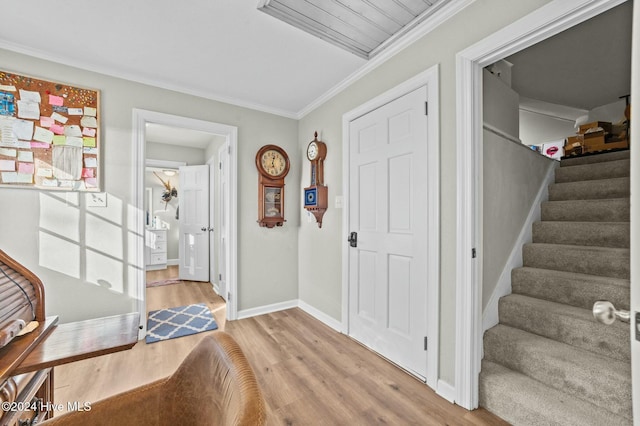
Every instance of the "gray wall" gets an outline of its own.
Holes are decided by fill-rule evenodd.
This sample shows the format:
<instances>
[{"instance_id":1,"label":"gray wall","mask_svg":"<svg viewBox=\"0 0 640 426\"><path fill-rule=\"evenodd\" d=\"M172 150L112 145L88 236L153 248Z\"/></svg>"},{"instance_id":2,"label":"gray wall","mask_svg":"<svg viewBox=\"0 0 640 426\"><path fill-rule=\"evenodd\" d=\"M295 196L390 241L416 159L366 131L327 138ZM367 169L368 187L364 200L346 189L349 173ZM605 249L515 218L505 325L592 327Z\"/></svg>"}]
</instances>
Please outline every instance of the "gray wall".
<instances>
[{"instance_id":1,"label":"gray wall","mask_svg":"<svg viewBox=\"0 0 640 426\"><path fill-rule=\"evenodd\" d=\"M483 248L482 252L483 268L483 311L489 301L521 230L550 167L555 161L533 151L524 145L507 140L485 130L483 136Z\"/></svg>"},{"instance_id":2,"label":"gray wall","mask_svg":"<svg viewBox=\"0 0 640 426\"><path fill-rule=\"evenodd\" d=\"M268 231L257 226L257 173L254 163L255 153L263 144L279 144L294 158L299 157L297 121L290 119L107 76L0 49L0 61L7 70L55 81L69 82L81 86L99 89L101 93L101 154L103 190L108 194L108 208L87 208L83 194L1 188L0 193L4 208L0 209L0 248L34 271L45 283L47 315L59 315L62 322L72 321L135 311L137 284L134 279L137 269L144 266L135 264L134 251L129 242L136 239L130 232L135 226L129 221L133 216L132 109L137 108L221 123L238 127L238 195L238 309L242 310L298 298L297 235L299 195L296 186L300 179L298 162L294 162L287 178L286 226Z\"/></svg>"}]
</instances>

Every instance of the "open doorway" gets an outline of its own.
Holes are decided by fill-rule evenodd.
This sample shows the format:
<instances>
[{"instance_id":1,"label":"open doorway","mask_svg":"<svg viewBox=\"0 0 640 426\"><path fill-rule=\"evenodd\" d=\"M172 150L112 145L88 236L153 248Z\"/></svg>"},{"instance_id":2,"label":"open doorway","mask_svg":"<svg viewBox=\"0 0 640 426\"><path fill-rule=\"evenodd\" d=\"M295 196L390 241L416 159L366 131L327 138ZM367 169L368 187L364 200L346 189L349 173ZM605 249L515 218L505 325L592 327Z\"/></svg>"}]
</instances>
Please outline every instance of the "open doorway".
<instances>
[{"instance_id":1,"label":"open doorway","mask_svg":"<svg viewBox=\"0 0 640 426\"><path fill-rule=\"evenodd\" d=\"M458 272L456 288L456 355L456 393L455 402L469 409L476 408L478 404L478 377L482 352L482 252L478 261L476 248L483 246L482 211L482 194L483 190L482 173L483 161L482 72L483 68L621 4L623 0L597 1L581 0L563 1L555 0L518 21L508 26L461 52L457 56L457 152L458 188L457 217L458 225L457 258Z\"/></svg>"},{"instance_id":2,"label":"open doorway","mask_svg":"<svg viewBox=\"0 0 640 426\"><path fill-rule=\"evenodd\" d=\"M138 216L136 223L137 259L139 267L137 274L137 288L138 310L141 314L141 324L140 339L146 334L147 286L147 270L162 271L171 276L175 264L180 265L176 279L181 279L179 269L192 258L180 253L171 240L180 241L180 237L174 238L180 229L186 229L179 217L186 217L180 206L187 198L190 182L180 178L188 175L191 168L204 168L206 172L206 188L204 198L195 204L206 205L206 225L202 231L207 236L206 271L197 281L204 281L215 289L221 276L216 271L225 270L226 293L222 296L228 301L232 300L236 290L236 223L235 219L236 189L236 160L237 128L216 123L142 110L134 110L134 173L136 209ZM218 154L223 146L228 154L228 165L225 178L228 190L223 215L216 209L220 192L217 187ZM147 238L155 236L158 243L151 246L162 252L153 257L149 251ZM232 301L226 307L226 318L235 319L237 305ZM215 232L218 216L225 218L224 235ZM223 269L217 264L219 252L225 252ZM153 190L153 179L157 180L158 188ZM177 224L170 219L178 217ZM198 177L201 184L203 177ZM150 181L147 176L154 177Z\"/></svg>"}]
</instances>

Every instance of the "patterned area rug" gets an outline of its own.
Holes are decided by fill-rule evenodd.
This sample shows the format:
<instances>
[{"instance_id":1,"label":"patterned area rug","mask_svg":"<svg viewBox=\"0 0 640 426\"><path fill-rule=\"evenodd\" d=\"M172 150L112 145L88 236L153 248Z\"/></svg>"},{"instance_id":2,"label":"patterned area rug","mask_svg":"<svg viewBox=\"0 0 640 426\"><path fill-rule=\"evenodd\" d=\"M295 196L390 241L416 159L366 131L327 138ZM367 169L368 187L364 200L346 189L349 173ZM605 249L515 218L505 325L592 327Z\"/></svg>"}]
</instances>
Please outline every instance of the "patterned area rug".
<instances>
[{"instance_id":1,"label":"patterned area rug","mask_svg":"<svg viewBox=\"0 0 640 426\"><path fill-rule=\"evenodd\" d=\"M203 303L184 306L153 311L149 312L147 327L146 343L151 343L194 334L206 331L218 329L218 326L207 305Z\"/></svg>"},{"instance_id":2,"label":"patterned area rug","mask_svg":"<svg viewBox=\"0 0 640 426\"><path fill-rule=\"evenodd\" d=\"M166 279L164 280L160 280L148 282L147 281L146 286L147 288L151 287L164 286L164 285L177 284L182 283L182 281L178 279Z\"/></svg>"}]
</instances>

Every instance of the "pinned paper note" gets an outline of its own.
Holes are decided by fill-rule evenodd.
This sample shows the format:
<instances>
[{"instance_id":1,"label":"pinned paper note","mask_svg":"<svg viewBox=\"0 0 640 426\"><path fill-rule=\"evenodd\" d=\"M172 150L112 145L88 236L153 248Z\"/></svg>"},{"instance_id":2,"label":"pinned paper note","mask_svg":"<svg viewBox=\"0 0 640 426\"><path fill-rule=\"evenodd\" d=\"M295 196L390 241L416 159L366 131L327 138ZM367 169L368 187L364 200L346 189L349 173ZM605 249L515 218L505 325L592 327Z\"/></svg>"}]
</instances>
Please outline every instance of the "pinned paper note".
<instances>
[{"instance_id":1,"label":"pinned paper note","mask_svg":"<svg viewBox=\"0 0 640 426\"><path fill-rule=\"evenodd\" d=\"M54 133L51 131L37 126L36 125L34 134L33 139L40 142L51 143L53 139Z\"/></svg>"},{"instance_id":2,"label":"pinned paper note","mask_svg":"<svg viewBox=\"0 0 640 426\"><path fill-rule=\"evenodd\" d=\"M31 142L29 141L18 140L15 146L16 148L25 149L31 149Z\"/></svg>"},{"instance_id":3,"label":"pinned paper note","mask_svg":"<svg viewBox=\"0 0 640 426\"><path fill-rule=\"evenodd\" d=\"M47 117L41 116L40 119L40 126L44 128L48 128L55 123L53 117Z\"/></svg>"},{"instance_id":4,"label":"pinned paper note","mask_svg":"<svg viewBox=\"0 0 640 426\"><path fill-rule=\"evenodd\" d=\"M96 128L97 126L97 119L94 117L84 115L81 119L81 126L86 127L92 128Z\"/></svg>"},{"instance_id":5,"label":"pinned paper note","mask_svg":"<svg viewBox=\"0 0 640 426\"><path fill-rule=\"evenodd\" d=\"M38 168L37 171L37 176L47 178L51 178L53 175L53 170L50 168Z\"/></svg>"},{"instance_id":6,"label":"pinned paper note","mask_svg":"<svg viewBox=\"0 0 640 426\"><path fill-rule=\"evenodd\" d=\"M96 136L96 129L94 128L90 128L86 127L82 129L82 134L83 136L94 137Z\"/></svg>"},{"instance_id":7,"label":"pinned paper note","mask_svg":"<svg viewBox=\"0 0 640 426\"><path fill-rule=\"evenodd\" d=\"M53 145L66 145L66 141L67 137L63 135L58 135L54 136L52 141Z\"/></svg>"},{"instance_id":8,"label":"pinned paper note","mask_svg":"<svg viewBox=\"0 0 640 426\"><path fill-rule=\"evenodd\" d=\"M83 115L84 113L84 112L83 108L67 108L68 114L71 115Z\"/></svg>"},{"instance_id":9,"label":"pinned paper note","mask_svg":"<svg viewBox=\"0 0 640 426\"><path fill-rule=\"evenodd\" d=\"M82 131L80 126L76 125L66 125L65 127L64 134L67 136L82 137Z\"/></svg>"},{"instance_id":10,"label":"pinned paper note","mask_svg":"<svg viewBox=\"0 0 640 426\"><path fill-rule=\"evenodd\" d=\"M86 157L84 160L84 166L87 168L93 168L97 167L97 158L93 157Z\"/></svg>"},{"instance_id":11,"label":"pinned paper note","mask_svg":"<svg viewBox=\"0 0 640 426\"><path fill-rule=\"evenodd\" d=\"M18 140L13 132L13 125L16 120L14 117L8 117L0 116L0 145L2 146L15 147Z\"/></svg>"},{"instance_id":12,"label":"pinned paper note","mask_svg":"<svg viewBox=\"0 0 640 426\"><path fill-rule=\"evenodd\" d=\"M49 95L49 103L50 105L61 106L64 104L64 99L63 97L50 94Z\"/></svg>"},{"instance_id":13,"label":"pinned paper note","mask_svg":"<svg viewBox=\"0 0 640 426\"><path fill-rule=\"evenodd\" d=\"M4 85L0 84L0 91L15 92L16 92L16 87L12 85Z\"/></svg>"},{"instance_id":14,"label":"pinned paper note","mask_svg":"<svg viewBox=\"0 0 640 426\"><path fill-rule=\"evenodd\" d=\"M22 89L20 89L19 92L20 100L30 102L36 103L40 103L41 101L41 97L39 92L35 91L30 91Z\"/></svg>"},{"instance_id":15,"label":"pinned paper note","mask_svg":"<svg viewBox=\"0 0 640 426\"><path fill-rule=\"evenodd\" d=\"M38 120L40 117L40 108L38 103L21 100L17 100L18 112L18 118Z\"/></svg>"},{"instance_id":16,"label":"pinned paper note","mask_svg":"<svg viewBox=\"0 0 640 426\"><path fill-rule=\"evenodd\" d=\"M82 177L85 178L91 178L95 177L94 174L94 168L83 168L82 173Z\"/></svg>"},{"instance_id":17,"label":"pinned paper note","mask_svg":"<svg viewBox=\"0 0 640 426\"><path fill-rule=\"evenodd\" d=\"M3 183L33 183L33 175L29 174L13 172L2 172L1 175Z\"/></svg>"},{"instance_id":18,"label":"pinned paper note","mask_svg":"<svg viewBox=\"0 0 640 426\"><path fill-rule=\"evenodd\" d=\"M43 185L41 186L50 187L57 187L58 185L58 181L55 179L43 179L41 183Z\"/></svg>"},{"instance_id":19,"label":"pinned paper note","mask_svg":"<svg viewBox=\"0 0 640 426\"><path fill-rule=\"evenodd\" d=\"M55 134L58 135L63 135L65 132L65 127L61 125L57 124L52 124L49 129L50 130Z\"/></svg>"},{"instance_id":20,"label":"pinned paper note","mask_svg":"<svg viewBox=\"0 0 640 426\"><path fill-rule=\"evenodd\" d=\"M34 129L34 124L32 121L24 120L15 120L12 127L13 132L15 136L19 139L26 140L30 140L32 137Z\"/></svg>"},{"instance_id":21,"label":"pinned paper note","mask_svg":"<svg viewBox=\"0 0 640 426\"><path fill-rule=\"evenodd\" d=\"M89 116L96 117L97 113L97 109L92 107L89 107L85 106L84 109L84 114L85 116Z\"/></svg>"},{"instance_id":22,"label":"pinned paper note","mask_svg":"<svg viewBox=\"0 0 640 426\"><path fill-rule=\"evenodd\" d=\"M97 155L98 153L98 149L96 148L92 148L86 147L83 149L83 153L86 154L93 155Z\"/></svg>"},{"instance_id":23,"label":"pinned paper note","mask_svg":"<svg viewBox=\"0 0 640 426\"><path fill-rule=\"evenodd\" d=\"M66 145L69 146L82 147L83 145L83 138L79 137L71 136L67 136L66 139Z\"/></svg>"},{"instance_id":24,"label":"pinned paper note","mask_svg":"<svg viewBox=\"0 0 640 426\"><path fill-rule=\"evenodd\" d=\"M57 112L53 112L51 116L52 119L63 124L65 124L68 120L68 118L64 116Z\"/></svg>"},{"instance_id":25,"label":"pinned paper note","mask_svg":"<svg viewBox=\"0 0 640 426\"><path fill-rule=\"evenodd\" d=\"M95 178L86 178L84 181L87 187L97 187L97 179Z\"/></svg>"},{"instance_id":26,"label":"pinned paper note","mask_svg":"<svg viewBox=\"0 0 640 426\"><path fill-rule=\"evenodd\" d=\"M52 146L48 143L42 142L32 142L31 141L30 146L32 149L47 149L51 147Z\"/></svg>"},{"instance_id":27,"label":"pinned paper note","mask_svg":"<svg viewBox=\"0 0 640 426\"><path fill-rule=\"evenodd\" d=\"M30 174L33 175L35 170L35 167L33 163L18 163L18 173Z\"/></svg>"},{"instance_id":28,"label":"pinned paper note","mask_svg":"<svg viewBox=\"0 0 640 426\"><path fill-rule=\"evenodd\" d=\"M96 147L96 139L92 137L83 137L83 146L88 147Z\"/></svg>"},{"instance_id":29,"label":"pinned paper note","mask_svg":"<svg viewBox=\"0 0 640 426\"><path fill-rule=\"evenodd\" d=\"M0 155L8 157L16 157L17 155L17 151L16 149L6 148L0 148Z\"/></svg>"},{"instance_id":30,"label":"pinned paper note","mask_svg":"<svg viewBox=\"0 0 640 426\"><path fill-rule=\"evenodd\" d=\"M21 162L32 162L34 161L33 152L31 151L18 151L17 159Z\"/></svg>"},{"instance_id":31,"label":"pinned paper note","mask_svg":"<svg viewBox=\"0 0 640 426\"><path fill-rule=\"evenodd\" d=\"M11 160L0 160L0 171L14 171L16 170L15 165L15 161Z\"/></svg>"}]
</instances>

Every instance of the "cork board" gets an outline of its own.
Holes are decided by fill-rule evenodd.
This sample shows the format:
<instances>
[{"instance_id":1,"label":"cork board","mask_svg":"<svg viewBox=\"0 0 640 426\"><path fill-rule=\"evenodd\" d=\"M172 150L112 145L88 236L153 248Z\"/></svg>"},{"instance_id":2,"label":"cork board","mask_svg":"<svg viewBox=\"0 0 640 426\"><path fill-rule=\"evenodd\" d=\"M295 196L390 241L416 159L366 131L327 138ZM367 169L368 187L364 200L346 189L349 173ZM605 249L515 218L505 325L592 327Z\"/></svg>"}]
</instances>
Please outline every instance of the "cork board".
<instances>
[{"instance_id":1,"label":"cork board","mask_svg":"<svg viewBox=\"0 0 640 426\"><path fill-rule=\"evenodd\" d=\"M11 72L0 70L0 187L77 191L99 191L100 186L99 91L35 78Z\"/></svg>"}]
</instances>

